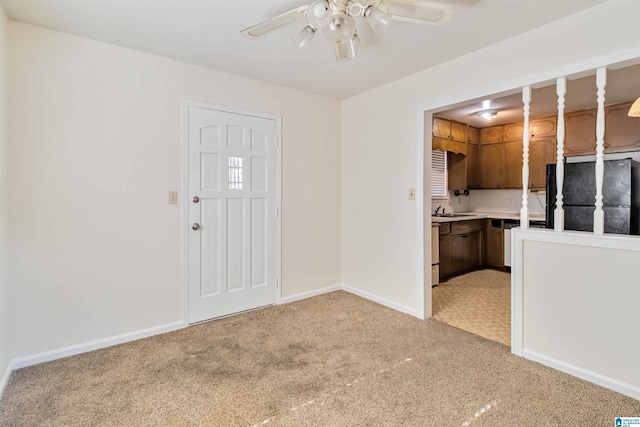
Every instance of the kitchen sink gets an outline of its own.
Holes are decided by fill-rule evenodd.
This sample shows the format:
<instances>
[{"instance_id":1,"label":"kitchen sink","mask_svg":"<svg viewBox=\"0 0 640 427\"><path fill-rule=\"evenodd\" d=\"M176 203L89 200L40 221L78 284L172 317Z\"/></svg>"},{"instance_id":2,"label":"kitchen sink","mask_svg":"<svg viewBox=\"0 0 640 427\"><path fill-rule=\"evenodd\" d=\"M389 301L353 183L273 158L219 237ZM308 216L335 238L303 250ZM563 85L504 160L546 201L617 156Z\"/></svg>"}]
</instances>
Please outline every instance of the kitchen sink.
<instances>
[{"instance_id":1,"label":"kitchen sink","mask_svg":"<svg viewBox=\"0 0 640 427\"><path fill-rule=\"evenodd\" d=\"M452 218L459 217L472 216L476 216L473 214L453 213L443 213L445 214L440 214L434 215L432 216L439 217Z\"/></svg>"}]
</instances>

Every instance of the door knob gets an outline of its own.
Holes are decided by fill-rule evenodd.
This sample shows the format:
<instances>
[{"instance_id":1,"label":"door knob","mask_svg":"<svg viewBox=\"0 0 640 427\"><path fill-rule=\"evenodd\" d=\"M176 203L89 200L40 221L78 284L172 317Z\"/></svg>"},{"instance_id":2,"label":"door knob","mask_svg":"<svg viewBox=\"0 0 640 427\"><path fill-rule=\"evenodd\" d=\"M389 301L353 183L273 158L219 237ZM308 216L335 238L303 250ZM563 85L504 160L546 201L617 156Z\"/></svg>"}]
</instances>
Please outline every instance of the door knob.
<instances>
[{"instance_id":1,"label":"door knob","mask_svg":"<svg viewBox=\"0 0 640 427\"><path fill-rule=\"evenodd\" d=\"M200 224L196 223L195 222L192 226L192 229L195 230L199 230L200 228Z\"/></svg>"},{"instance_id":2,"label":"door knob","mask_svg":"<svg viewBox=\"0 0 640 427\"><path fill-rule=\"evenodd\" d=\"M193 203L198 203L200 199L199 198L198 196L194 196L192 200L193 200Z\"/></svg>"}]
</instances>

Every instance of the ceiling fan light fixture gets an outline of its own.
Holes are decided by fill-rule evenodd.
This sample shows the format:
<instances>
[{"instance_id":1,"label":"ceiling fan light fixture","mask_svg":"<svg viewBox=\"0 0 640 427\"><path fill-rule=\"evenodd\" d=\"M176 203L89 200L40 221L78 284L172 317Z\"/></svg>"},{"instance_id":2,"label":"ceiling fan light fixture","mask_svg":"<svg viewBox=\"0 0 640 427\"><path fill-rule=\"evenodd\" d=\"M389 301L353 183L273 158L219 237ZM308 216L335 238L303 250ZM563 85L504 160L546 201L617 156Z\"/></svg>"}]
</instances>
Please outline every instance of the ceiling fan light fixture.
<instances>
[{"instance_id":1,"label":"ceiling fan light fixture","mask_svg":"<svg viewBox=\"0 0 640 427\"><path fill-rule=\"evenodd\" d=\"M305 50L314 38L316 31L314 28L307 24L292 40L300 50Z\"/></svg>"},{"instance_id":2,"label":"ceiling fan light fixture","mask_svg":"<svg viewBox=\"0 0 640 427\"><path fill-rule=\"evenodd\" d=\"M494 119L497 115L498 113L498 111L494 110L484 110L478 112L477 115L485 120L490 120Z\"/></svg>"},{"instance_id":3,"label":"ceiling fan light fixture","mask_svg":"<svg viewBox=\"0 0 640 427\"><path fill-rule=\"evenodd\" d=\"M318 29L322 29L326 27L331 20L331 16L329 3L325 1L316 1L309 5L306 13L308 22L311 26Z\"/></svg>"},{"instance_id":4,"label":"ceiling fan light fixture","mask_svg":"<svg viewBox=\"0 0 640 427\"><path fill-rule=\"evenodd\" d=\"M339 12L331 16L331 19L329 23L324 29L324 33L328 40L334 43L343 43L349 41L356 33L356 23L353 17L350 16L343 12Z\"/></svg>"},{"instance_id":5,"label":"ceiling fan light fixture","mask_svg":"<svg viewBox=\"0 0 640 427\"><path fill-rule=\"evenodd\" d=\"M337 61L347 61L352 60L362 55L365 51L363 46L358 35L354 34L352 38L348 41L334 44L335 55Z\"/></svg>"},{"instance_id":6,"label":"ceiling fan light fixture","mask_svg":"<svg viewBox=\"0 0 640 427\"><path fill-rule=\"evenodd\" d=\"M372 27L376 34L379 34L385 30L391 25L392 15L388 13L383 12L378 8L370 4L364 11L363 15L368 24Z\"/></svg>"}]
</instances>

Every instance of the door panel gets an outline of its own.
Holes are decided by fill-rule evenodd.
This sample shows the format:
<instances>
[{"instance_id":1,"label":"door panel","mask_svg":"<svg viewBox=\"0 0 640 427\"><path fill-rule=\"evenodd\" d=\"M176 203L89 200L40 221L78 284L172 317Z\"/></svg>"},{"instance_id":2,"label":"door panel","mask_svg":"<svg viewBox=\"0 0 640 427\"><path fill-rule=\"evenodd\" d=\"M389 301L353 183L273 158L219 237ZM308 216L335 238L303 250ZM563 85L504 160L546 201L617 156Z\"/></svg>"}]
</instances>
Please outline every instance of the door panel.
<instances>
[{"instance_id":1,"label":"door panel","mask_svg":"<svg viewBox=\"0 0 640 427\"><path fill-rule=\"evenodd\" d=\"M193 323L275 303L276 295L276 121L270 119L191 106L188 111L189 173L188 181L189 249L188 265L189 285L189 322Z\"/></svg>"}]
</instances>

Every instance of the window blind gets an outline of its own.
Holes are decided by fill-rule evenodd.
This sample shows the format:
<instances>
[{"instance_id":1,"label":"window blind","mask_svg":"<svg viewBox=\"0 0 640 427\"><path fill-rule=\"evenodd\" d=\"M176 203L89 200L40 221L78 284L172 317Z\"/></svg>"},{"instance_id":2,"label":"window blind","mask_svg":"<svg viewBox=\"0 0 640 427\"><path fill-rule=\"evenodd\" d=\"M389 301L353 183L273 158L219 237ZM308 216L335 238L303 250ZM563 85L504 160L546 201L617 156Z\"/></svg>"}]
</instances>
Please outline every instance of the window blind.
<instances>
[{"instance_id":1,"label":"window blind","mask_svg":"<svg viewBox=\"0 0 640 427\"><path fill-rule=\"evenodd\" d=\"M447 160L446 152L436 150L432 150L432 159L431 182L431 198L447 198Z\"/></svg>"}]
</instances>

